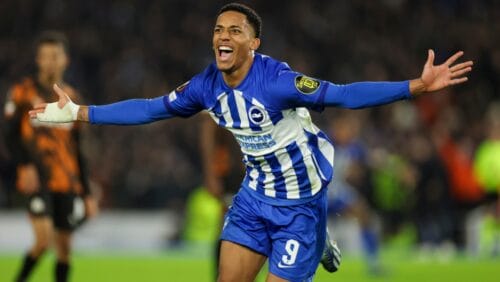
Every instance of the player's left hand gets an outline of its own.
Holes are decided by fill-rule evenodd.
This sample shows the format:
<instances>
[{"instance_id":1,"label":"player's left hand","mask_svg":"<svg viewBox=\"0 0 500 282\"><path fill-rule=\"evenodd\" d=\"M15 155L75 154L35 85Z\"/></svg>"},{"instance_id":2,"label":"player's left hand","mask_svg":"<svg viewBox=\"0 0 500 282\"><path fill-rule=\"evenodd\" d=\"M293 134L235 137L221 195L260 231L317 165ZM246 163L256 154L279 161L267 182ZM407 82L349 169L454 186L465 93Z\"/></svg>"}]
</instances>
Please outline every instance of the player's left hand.
<instances>
[{"instance_id":1,"label":"player's left hand","mask_svg":"<svg viewBox=\"0 0 500 282\"><path fill-rule=\"evenodd\" d=\"M86 214L86 218L92 218L96 216L98 212L98 206L96 201L94 197L92 196L86 196L84 199L85 208Z\"/></svg>"},{"instance_id":2,"label":"player's left hand","mask_svg":"<svg viewBox=\"0 0 500 282\"><path fill-rule=\"evenodd\" d=\"M432 92L440 90L449 86L460 84L465 82L469 79L465 75L472 70L473 61L467 61L462 63L454 64L464 53L462 50L449 57L442 65L434 65L434 61L435 55L433 50L429 50L427 60L425 64L420 78L414 81L410 88L412 94L420 94L426 92Z\"/></svg>"},{"instance_id":3,"label":"player's left hand","mask_svg":"<svg viewBox=\"0 0 500 282\"><path fill-rule=\"evenodd\" d=\"M54 92L59 96L58 102L48 103L44 103L37 105L35 105L33 109L29 111L29 114L32 119L37 119L42 122L65 123L72 122L77 120L77 114L80 106L72 102L67 93L56 84L54 84L53 87Z\"/></svg>"}]
</instances>

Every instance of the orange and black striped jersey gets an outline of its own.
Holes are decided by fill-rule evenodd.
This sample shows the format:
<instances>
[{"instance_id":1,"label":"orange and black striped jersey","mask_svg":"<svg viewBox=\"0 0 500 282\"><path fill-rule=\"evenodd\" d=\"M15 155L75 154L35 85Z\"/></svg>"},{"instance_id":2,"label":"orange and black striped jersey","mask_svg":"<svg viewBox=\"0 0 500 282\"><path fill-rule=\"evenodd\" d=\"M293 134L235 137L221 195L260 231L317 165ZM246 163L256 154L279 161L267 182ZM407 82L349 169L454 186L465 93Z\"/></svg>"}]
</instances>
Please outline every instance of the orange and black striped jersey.
<instances>
[{"instance_id":1,"label":"orange and black striped jersey","mask_svg":"<svg viewBox=\"0 0 500 282\"><path fill-rule=\"evenodd\" d=\"M79 194L88 194L88 188L82 172L82 166L79 142L79 129L77 123L57 124L42 123L29 118L28 112L35 104L57 101L57 95L39 85L36 80L30 77L12 86L9 92L5 106L5 115L7 123L7 142L14 158L19 164L34 163L38 170L42 188L54 192L66 193L71 192ZM78 101L76 93L70 86L63 84L63 88L74 101Z\"/></svg>"}]
</instances>

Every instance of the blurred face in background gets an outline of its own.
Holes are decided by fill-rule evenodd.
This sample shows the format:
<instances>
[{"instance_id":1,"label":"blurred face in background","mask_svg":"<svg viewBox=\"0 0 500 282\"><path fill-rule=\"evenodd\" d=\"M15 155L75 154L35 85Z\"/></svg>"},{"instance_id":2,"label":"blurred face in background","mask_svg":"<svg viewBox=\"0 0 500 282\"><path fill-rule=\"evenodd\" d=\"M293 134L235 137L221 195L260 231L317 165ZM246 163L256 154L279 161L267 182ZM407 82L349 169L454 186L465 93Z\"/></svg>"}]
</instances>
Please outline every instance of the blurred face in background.
<instances>
[{"instance_id":1,"label":"blurred face in background","mask_svg":"<svg viewBox=\"0 0 500 282\"><path fill-rule=\"evenodd\" d=\"M38 68L40 78L49 82L55 82L62 79L64 72L68 65L69 61L64 47L62 44L54 43L42 43L37 47L36 58L36 64Z\"/></svg>"},{"instance_id":2,"label":"blurred face in background","mask_svg":"<svg viewBox=\"0 0 500 282\"><path fill-rule=\"evenodd\" d=\"M214 28L213 39L213 45L217 66L220 71L230 74L238 70L243 66L251 66L251 62L253 61L253 51L257 49L260 44L260 40L255 37L255 32L244 14L234 11L228 11L219 15Z\"/></svg>"}]
</instances>

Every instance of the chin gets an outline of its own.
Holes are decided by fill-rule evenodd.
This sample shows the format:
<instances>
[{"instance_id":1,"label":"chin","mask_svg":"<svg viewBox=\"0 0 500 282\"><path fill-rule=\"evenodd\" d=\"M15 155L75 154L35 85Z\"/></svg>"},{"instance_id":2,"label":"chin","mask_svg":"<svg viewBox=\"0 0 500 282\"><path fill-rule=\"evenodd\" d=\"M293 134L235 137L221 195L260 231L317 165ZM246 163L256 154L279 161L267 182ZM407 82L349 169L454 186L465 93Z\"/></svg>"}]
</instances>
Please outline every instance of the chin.
<instances>
[{"instance_id":1,"label":"chin","mask_svg":"<svg viewBox=\"0 0 500 282\"><path fill-rule=\"evenodd\" d=\"M232 72L233 68L233 65L229 64L223 64L217 63L217 67L219 71L223 72L228 73Z\"/></svg>"}]
</instances>

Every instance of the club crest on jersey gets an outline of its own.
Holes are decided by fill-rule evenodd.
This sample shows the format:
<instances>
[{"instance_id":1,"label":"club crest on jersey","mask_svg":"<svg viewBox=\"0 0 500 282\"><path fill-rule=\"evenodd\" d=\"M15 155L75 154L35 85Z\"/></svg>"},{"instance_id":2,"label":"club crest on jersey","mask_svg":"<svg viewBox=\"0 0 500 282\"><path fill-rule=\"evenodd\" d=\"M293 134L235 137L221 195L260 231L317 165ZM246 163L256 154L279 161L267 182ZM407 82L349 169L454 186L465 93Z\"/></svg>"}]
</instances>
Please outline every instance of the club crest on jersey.
<instances>
[{"instance_id":1,"label":"club crest on jersey","mask_svg":"<svg viewBox=\"0 0 500 282\"><path fill-rule=\"evenodd\" d=\"M306 76L300 75L295 78L295 85L298 91L299 91L304 94L308 95L314 93L318 89L320 85L320 81L317 80Z\"/></svg>"},{"instance_id":2,"label":"club crest on jersey","mask_svg":"<svg viewBox=\"0 0 500 282\"><path fill-rule=\"evenodd\" d=\"M264 110L256 106L252 106L249 110L248 112L249 118L253 123L259 125L265 122L266 118L266 114Z\"/></svg>"},{"instance_id":3,"label":"club crest on jersey","mask_svg":"<svg viewBox=\"0 0 500 282\"><path fill-rule=\"evenodd\" d=\"M191 81L188 81L184 83L176 88L175 90L177 93L181 93L186 87L190 82Z\"/></svg>"}]
</instances>

